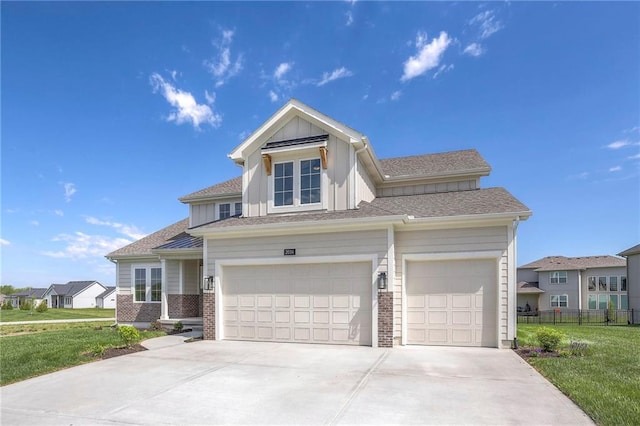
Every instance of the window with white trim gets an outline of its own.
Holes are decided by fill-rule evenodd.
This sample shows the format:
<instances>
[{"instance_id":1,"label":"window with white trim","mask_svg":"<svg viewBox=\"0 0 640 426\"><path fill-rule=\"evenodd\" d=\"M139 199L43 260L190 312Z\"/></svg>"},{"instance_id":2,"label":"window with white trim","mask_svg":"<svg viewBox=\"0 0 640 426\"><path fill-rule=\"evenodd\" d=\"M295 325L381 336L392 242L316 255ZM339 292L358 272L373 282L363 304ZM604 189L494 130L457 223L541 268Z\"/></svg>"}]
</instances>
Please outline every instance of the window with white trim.
<instances>
[{"instance_id":1,"label":"window with white trim","mask_svg":"<svg viewBox=\"0 0 640 426\"><path fill-rule=\"evenodd\" d=\"M234 216L241 216L242 214L242 203L240 202L236 202L234 208Z\"/></svg>"},{"instance_id":2,"label":"window with white trim","mask_svg":"<svg viewBox=\"0 0 640 426\"><path fill-rule=\"evenodd\" d=\"M230 217L231 217L231 207L230 203L221 203L223 204L219 204L219 219L224 219Z\"/></svg>"},{"instance_id":3,"label":"window with white trim","mask_svg":"<svg viewBox=\"0 0 640 426\"><path fill-rule=\"evenodd\" d=\"M550 298L550 303L551 307L567 307L568 305L568 295L564 294L565 295L551 295Z\"/></svg>"},{"instance_id":4,"label":"window with white trim","mask_svg":"<svg viewBox=\"0 0 640 426\"><path fill-rule=\"evenodd\" d=\"M550 273L550 284L563 284L567 283L567 271L554 271Z\"/></svg>"},{"instance_id":5,"label":"window with white trim","mask_svg":"<svg viewBox=\"0 0 640 426\"><path fill-rule=\"evenodd\" d=\"M133 289L135 302L161 302L162 286L162 270L160 267L142 266L134 266L133 269L134 284Z\"/></svg>"},{"instance_id":6,"label":"window with white trim","mask_svg":"<svg viewBox=\"0 0 640 426\"><path fill-rule=\"evenodd\" d=\"M322 205L322 167L320 158L312 158L310 159L302 159L294 161L279 162L273 163L273 173L272 202L274 208L299 207L310 207Z\"/></svg>"},{"instance_id":7,"label":"window with white trim","mask_svg":"<svg viewBox=\"0 0 640 426\"><path fill-rule=\"evenodd\" d=\"M72 303L72 297L65 297L64 300L65 305L71 305Z\"/></svg>"}]
</instances>

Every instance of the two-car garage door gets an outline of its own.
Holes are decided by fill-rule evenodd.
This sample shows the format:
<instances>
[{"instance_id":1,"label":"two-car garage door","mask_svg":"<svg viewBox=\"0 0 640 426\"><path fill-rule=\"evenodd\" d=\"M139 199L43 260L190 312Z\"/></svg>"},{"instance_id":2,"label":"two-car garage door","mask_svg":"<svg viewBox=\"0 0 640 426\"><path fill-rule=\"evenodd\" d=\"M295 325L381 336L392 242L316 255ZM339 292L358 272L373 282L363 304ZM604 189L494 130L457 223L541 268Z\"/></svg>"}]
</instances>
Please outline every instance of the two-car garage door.
<instances>
[{"instance_id":1,"label":"two-car garage door","mask_svg":"<svg viewBox=\"0 0 640 426\"><path fill-rule=\"evenodd\" d=\"M406 343L424 345L479 346L497 347L497 313L496 306L497 268L495 259L465 259L461 260L412 261L406 262Z\"/></svg>"},{"instance_id":2,"label":"two-car garage door","mask_svg":"<svg viewBox=\"0 0 640 426\"><path fill-rule=\"evenodd\" d=\"M273 265L224 266L222 275L223 339L245 340L366 345L372 345L372 311L372 267L370 262L350 263Z\"/></svg>"}]
</instances>

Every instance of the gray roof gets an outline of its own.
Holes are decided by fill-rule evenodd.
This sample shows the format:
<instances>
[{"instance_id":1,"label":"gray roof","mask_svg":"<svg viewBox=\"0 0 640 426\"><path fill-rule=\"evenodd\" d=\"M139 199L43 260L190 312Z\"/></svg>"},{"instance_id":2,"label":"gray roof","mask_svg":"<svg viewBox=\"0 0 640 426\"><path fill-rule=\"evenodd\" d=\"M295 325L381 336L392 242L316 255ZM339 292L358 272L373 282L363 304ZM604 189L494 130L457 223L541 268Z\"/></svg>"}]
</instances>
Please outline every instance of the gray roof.
<instances>
[{"instance_id":1,"label":"gray roof","mask_svg":"<svg viewBox=\"0 0 640 426\"><path fill-rule=\"evenodd\" d=\"M545 293L545 291L541 290L538 286L538 282L526 282L522 281L517 284L517 293L520 294L538 294Z\"/></svg>"},{"instance_id":2,"label":"gray roof","mask_svg":"<svg viewBox=\"0 0 640 426\"><path fill-rule=\"evenodd\" d=\"M184 231L188 228L189 220L190 219L186 218L147 236L133 243L112 252L107 255L108 258L112 258L131 256L141 256L146 255L153 256L152 249L163 245L184 235Z\"/></svg>"},{"instance_id":3,"label":"gray roof","mask_svg":"<svg viewBox=\"0 0 640 426\"><path fill-rule=\"evenodd\" d=\"M115 286L107 286L105 291L96 297L99 298L103 298L114 292L116 288Z\"/></svg>"},{"instance_id":4,"label":"gray roof","mask_svg":"<svg viewBox=\"0 0 640 426\"><path fill-rule=\"evenodd\" d=\"M328 134L321 134L323 135L318 135L298 138L285 140L274 141L266 143L262 149L268 149L285 147L302 145L320 142L328 140L329 136Z\"/></svg>"},{"instance_id":5,"label":"gray roof","mask_svg":"<svg viewBox=\"0 0 640 426\"><path fill-rule=\"evenodd\" d=\"M98 283L100 286L104 287L99 282L95 281L71 281L65 284L52 284L52 286L57 295L62 296L74 296L79 293L83 291L94 283Z\"/></svg>"},{"instance_id":6,"label":"gray roof","mask_svg":"<svg viewBox=\"0 0 640 426\"><path fill-rule=\"evenodd\" d=\"M489 165L475 149L464 150L441 153L382 159L380 161L384 174L390 177L402 177L435 176L444 174L468 172L479 172L488 173L491 169Z\"/></svg>"},{"instance_id":7,"label":"gray roof","mask_svg":"<svg viewBox=\"0 0 640 426\"><path fill-rule=\"evenodd\" d=\"M632 247L618 254L620 256L628 256L638 254L640 254L640 244L637 245Z\"/></svg>"},{"instance_id":8,"label":"gray roof","mask_svg":"<svg viewBox=\"0 0 640 426\"><path fill-rule=\"evenodd\" d=\"M199 226L197 229L210 229L240 226L255 226L278 223L290 223L327 220L352 219L402 215L409 215L419 218L431 218L504 213L525 214L530 214L530 210L503 188L489 188L466 191L376 198L371 203L361 202L358 209L341 211L302 213L291 215L272 215L256 217L232 217Z\"/></svg>"},{"instance_id":9,"label":"gray roof","mask_svg":"<svg viewBox=\"0 0 640 426\"><path fill-rule=\"evenodd\" d=\"M188 249L197 249L203 247L203 240L199 237L195 237L184 232L177 236L171 241L167 243L157 247L154 249L160 250L165 249L165 250Z\"/></svg>"},{"instance_id":10,"label":"gray roof","mask_svg":"<svg viewBox=\"0 0 640 426\"><path fill-rule=\"evenodd\" d=\"M590 268L611 267L622 267L626 266L626 260L623 258L607 255L599 256L572 257L558 256L548 256L519 267L525 269L534 269L538 271L581 270Z\"/></svg>"},{"instance_id":11,"label":"gray roof","mask_svg":"<svg viewBox=\"0 0 640 426\"><path fill-rule=\"evenodd\" d=\"M47 289L48 288L33 288L14 293L8 296L11 297L25 297L39 299L43 296Z\"/></svg>"},{"instance_id":12,"label":"gray roof","mask_svg":"<svg viewBox=\"0 0 640 426\"><path fill-rule=\"evenodd\" d=\"M242 175L237 177L223 182L200 190L179 198L179 201L184 202L188 202L210 197L228 196L239 195L242 193Z\"/></svg>"}]
</instances>

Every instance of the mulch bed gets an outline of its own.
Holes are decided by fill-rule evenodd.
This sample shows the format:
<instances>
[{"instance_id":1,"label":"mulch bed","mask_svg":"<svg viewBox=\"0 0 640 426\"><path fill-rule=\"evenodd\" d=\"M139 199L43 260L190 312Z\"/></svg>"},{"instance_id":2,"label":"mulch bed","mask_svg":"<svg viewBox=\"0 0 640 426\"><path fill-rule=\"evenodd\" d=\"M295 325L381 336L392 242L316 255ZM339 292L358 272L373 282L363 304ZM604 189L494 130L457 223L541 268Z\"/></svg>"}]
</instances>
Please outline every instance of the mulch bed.
<instances>
[{"instance_id":1,"label":"mulch bed","mask_svg":"<svg viewBox=\"0 0 640 426\"><path fill-rule=\"evenodd\" d=\"M526 360L533 357L542 358L553 358L561 356L557 352L551 351L553 352L545 352L540 350L540 348L532 347L522 347L522 346L514 350L519 356ZM535 351L536 355L531 356Z\"/></svg>"},{"instance_id":2,"label":"mulch bed","mask_svg":"<svg viewBox=\"0 0 640 426\"><path fill-rule=\"evenodd\" d=\"M133 353L148 350L140 344L136 344L129 347L111 348L105 349L104 354L99 358L106 359Z\"/></svg>"}]
</instances>

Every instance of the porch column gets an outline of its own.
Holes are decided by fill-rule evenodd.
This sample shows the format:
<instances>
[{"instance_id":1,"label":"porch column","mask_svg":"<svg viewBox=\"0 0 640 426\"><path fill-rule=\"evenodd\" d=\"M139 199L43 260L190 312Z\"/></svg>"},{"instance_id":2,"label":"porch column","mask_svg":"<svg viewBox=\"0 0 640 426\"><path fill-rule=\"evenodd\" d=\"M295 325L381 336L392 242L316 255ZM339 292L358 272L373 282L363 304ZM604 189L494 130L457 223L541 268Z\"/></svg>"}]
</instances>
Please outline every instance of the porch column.
<instances>
[{"instance_id":1,"label":"porch column","mask_svg":"<svg viewBox=\"0 0 640 426\"><path fill-rule=\"evenodd\" d=\"M161 258L161 277L162 281L161 290L161 319L165 320L169 319L168 314L167 289L168 284L167 279L166 260Z\"/></svg>"}]
</instances>

